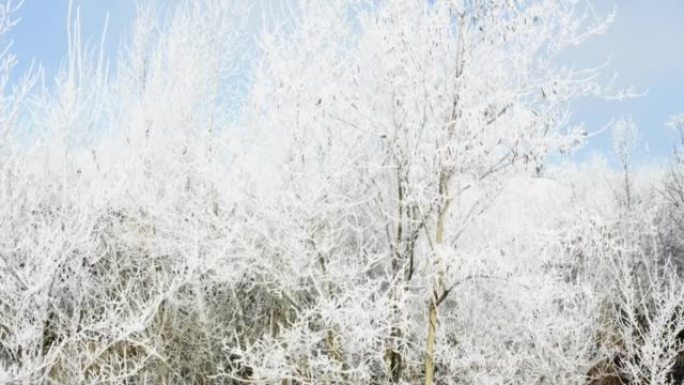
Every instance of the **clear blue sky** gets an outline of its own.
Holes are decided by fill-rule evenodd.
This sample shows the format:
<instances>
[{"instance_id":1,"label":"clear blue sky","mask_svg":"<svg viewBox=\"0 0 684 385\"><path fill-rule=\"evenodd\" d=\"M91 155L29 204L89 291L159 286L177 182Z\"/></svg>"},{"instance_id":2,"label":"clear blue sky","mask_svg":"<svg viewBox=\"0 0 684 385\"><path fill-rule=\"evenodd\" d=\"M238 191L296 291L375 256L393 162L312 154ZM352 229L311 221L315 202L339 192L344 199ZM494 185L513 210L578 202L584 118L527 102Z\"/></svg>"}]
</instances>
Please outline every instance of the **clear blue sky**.
<instances>
[{"instance_id":1,"label":"clear blue sky","mask_svg":"<svg viewBox=\"0 0 684 385\"><path fill-rule=\"evenodd\" d=\"M27 67L32 59L44 67L48 79L56 74L64 59L67 47L66 29L69 0L26 0L17 15L21 20L12 32L11 37L14 41L14 51L20 59L20 70ZM108 50L113 54L135 16L137 0L74 0L73 8L80 7L82 30L82 35L86 42L98 45L107 15L109 13L109 23L107 45Z\"/></svg>"},{"instance_id":2,"label":"clear blue sky","mask_svg":"<svg viewBox=\"0 0 684 385\"><path fill-rule=\"evenodd\" d=\"M672 140L670 134L663 124L670 115L684 111L684 0L623 0L619 1L595 0L598 12L609 12L616 3L617 18L609 32L596 38L585 45L569 53L567 62L582 66L599 64L611 57L609 71L619 73L618 85L627 86L632 85L648 93L644 97L620 102L615 101L587 100L577 103L574 109L574 119L585 121L591 131L602 127L614 117L631 114L640 127L640 141L635 161L645 163L668 158L672 147ZM26 0L19 14L22 20L13 32L14 48L20 59L20 69L25 67L32 59L44 66L48 80L54 76L62 62L66 47L66 18L69 0ZM83 36L94 44L98 43L107 12L110 16L107 48L113 53L121 42L129 24L135 16L136 0L74 0L74 6L80 6ZM583 159L595 152L611 154L610 132L592 138L592 143L577 154L576 159Z\"/></svg>"},{"instance_id":3,"label":"clear blue sky","mask_svg":"<svg viewBox=\"0 0 684 385\"><path fill-rule=\"evenodd\" d=\"M615 101L588 100L578 103L573 110L576 119L585 121L591 129L598 129L615 117L631 114L640 128L640 139L635 160L644 163L662 160L670 156L673 142L671 132L663 126L670 116L684 111L684 0L622 0L618 1L596 0L596 7L599 12L609 12L615 6L617 13L615 22L607 33L594 39L570 54L568 61L582 66L598 64L607 59L611 59L609 71L618 73L618 86L635 86L639 91L648 91L644 97L619 102ZM612 149L610 132L593 138L593 143L577 154L580 159L587 157L594 151L606 152Z\"/></svg>"}]
</instances>

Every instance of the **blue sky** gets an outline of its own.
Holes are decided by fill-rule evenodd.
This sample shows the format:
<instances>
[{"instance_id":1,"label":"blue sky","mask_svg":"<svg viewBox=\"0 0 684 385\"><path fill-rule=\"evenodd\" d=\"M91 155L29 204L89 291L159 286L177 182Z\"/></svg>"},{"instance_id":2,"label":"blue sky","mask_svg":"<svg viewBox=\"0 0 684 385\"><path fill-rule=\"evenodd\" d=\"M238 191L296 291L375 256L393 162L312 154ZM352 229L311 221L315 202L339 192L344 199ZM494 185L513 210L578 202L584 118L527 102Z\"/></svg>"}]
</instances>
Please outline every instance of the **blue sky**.
<instances>
[{"instance_id":1,"label":"blue sky","mask_svg":"<svg viewBox=\"0 0 684 385\"><path fill-rule=\"evenodd\" d=\"M663 125L670 115L684 111L684 0L623 0L619 1L597 0L595 5L599 13L609 12L615 6L617 13L616 21L607 33L568 53L567 62L578 66L597 65L610 58L609 73L619 73L617 85L633 86L642 91L648 91L644 97L623 101L582 100L573 107L575 121L585 121L591 131L601 128L613 118L630 114L640 127L640 139L635 160L643 164L664 161L670 154L673 142L671 135ZM22 20L13 32L14 50L20 60L19 72L33 60L43 66L48 79L55 75L63 60L66 49L66 19L69 0L26 0L18 15ZM109 13L109 24L107 46L110 53L114 53L124 37L127 29L135 15L137 0L74 0L74 6L80 6L83 37L95 45L99 40L105 19ZM576 159L585 159L597 152L611 157L610 132L592 137L592 142L576 154Z\"/></svg>"},{"instance_id":2,"label":"blue sky","mask_svg":"<svg viewBox=\"0 0 684 385\"><path fill-rule=\"evenodd\" d=\"M32 59L44 67L48 79L56 74L65 56L67 45L66 33L67 29L68 0L26 0L16 15L22 19L12 32L11 37L14 41L14 51L20 59L20 71L28 66ZM81 15L82 33L86 41L95 45L99 43L107 15L109 14L109 21L107 47L110 52L115 52L125 32L135 16L137 0L74 0L73 4L74 8L79 7Z\"/></svg>"},{"instance_id":3,"label":"blue sky","mask_svg":"<svg viewBox=\"0 0 684 385\"><path fill-rule=\"evenodd\" d=\"M580 66L599 64L606 59L611 59L608 71L619 73L617 84L624 87L633 86L639 90L648 92L643 97L621 101L584 100L574 107L575 119L586 121L590 129L600 129L613 118L631 114L640 128L640 139L635 157L636 162L647 163L663 161L671 155L673 140L671 132L663 126L672 114L684 112L684 0L623 0L614 2L595 0L599 12L609 12L615 6L617 13L615 22L607 33L597 37L570 53L568 60ZM611 152L610 132L593 138L593 143L577 154L580 159L590 156L592 152Z\"/></svg>"}]
</instances>

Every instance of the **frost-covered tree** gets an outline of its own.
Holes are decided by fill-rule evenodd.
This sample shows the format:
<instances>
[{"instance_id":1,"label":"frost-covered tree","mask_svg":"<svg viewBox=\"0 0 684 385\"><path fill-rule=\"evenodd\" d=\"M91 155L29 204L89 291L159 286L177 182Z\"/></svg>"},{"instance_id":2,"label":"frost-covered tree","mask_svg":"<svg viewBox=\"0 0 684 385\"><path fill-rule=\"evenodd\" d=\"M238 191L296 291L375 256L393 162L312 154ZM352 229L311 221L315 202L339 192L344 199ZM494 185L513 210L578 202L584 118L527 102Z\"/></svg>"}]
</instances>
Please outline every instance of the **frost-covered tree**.
<instances>
[{"instance_id":1,"label":"frost-covered tree","mask_svg":"<svg viewBox=\"0 0 684 385\"><path fill-rule=\"evenodd\" d=\"M567 102L578 96L599 92L592 70L580 71L557 65L556 56L567 46L578 44L604 29L607 21L594 18L587 3L577 2L408 2L366 3L349 1L330 4L306 3L296 15L296 27L288 33L263 37L264 60L257 71L250 101L253 126L282 145L276 150L267 145L268 156L275 165L265 173L271 185L265 196L280 190L282 214L302 220L301 242L310 242L313 255L320 260L322 274L335 259L356 266L365 266L371 261L385 272L388 323L384 338L375 327L371 340L385 340L384 366L387 378L394 382L413 381L419 376L427 384L433 384L439 355L459 360L459 345L443 336L438 344L439 319L457 311L456 304L468 298L466 286L478 280L517 280L482 267L493 261L481 247L468 248L462 238L472 221L492 202L506 176L540 168L547 153L568 150L582 139L581 127L566 127ZM342 372L355 365L358 359L352 356L342 361ZM350 231L351 243L343 244L340 235ZM454 303L440 315L440 306L450 299ZM336 212L331 218L321 213ZM454 341L464 337L457 332Z\"/></svg>"},{"instance_id":2,"label":"frost-covered tree","mask_svg":"<svg viewBox=\"0 0 684 385\"><path fill-rule=\"evenodd\" d=\"M677 208L684 205L684 118L684 114L673 115L667 123L667 127L671 129L674 134L675 140L675 144L673 154L674 160L672 165L664 187L664 195L673 207Z\"/></svg>"},{"instance_id":3,"label":"frost-covered tree","mask_svg":"<svg viewBox=\"0 0 684 385\"><path fill-rule=\"evenodd\" d=\"M150 10L140 10L130 43L111 72L104 52L87 49L80 36L78 11L73 9L66 63L54 83L36 91L21 113L14 112L24 88L15 88L15 94L6 93L3 132L0 195L5 203L0 211L1 302L0 367L3 383L209 383L218 373L239 366L222 347L228 333L217 333L216 326L233 324L233 307L225 282L234 282L231 277L239 276L248 259L231 262L239 247L235 235L242 223L233 186L227 180L230 152L222 138L229 129L237 88L231 80L242 64L246 3L205 1L189 3L177 10L167 23L157 24ZM11 22L11 2L1 15Z\"/></svg>"},{"instance_id":4,"label":"frost-covered tree","mask_svg":"<svg viewBox=\"0 0 684 385\"><path fill-rule=\"evenodd\" d=\"M682 219L682 209L684 205L684 117L681 113L671 117L666 125L674 135L674 143L671 163L667 169L659 189L664 202L661 206L661 211L659 228L664 257L669 257L681 274L684 263L684 223Z\"/></svg>"},{"instance_id":5,"label":"frost-covered tree","mask_svg":"<svg viewBox=\"0 0 684 385\"><path fill-rule=\"evenodd\" d=\"M624 181L622 190L624 205L628 211L632 204L632 195L631 166L632 159L638 135L638 128L632 117L620 119L613 127L613 141L614 153L622 169Z\"/></svg>"},{"instance_id":6,"label":"frost-covered tree","mask_svg":"<svg viewBox=\"0 0 684 385\"><path fill-rule=\"evenodd\" d=\"M77 9L72 12L65 66L53 83L29 93L32 77L12 89L9 52L0 63L0 86L4 86L0 114L0 231L0 383L99 384L583 384L612 375L639 383L660 383L672 378L672 359L679 359L680 285L663 267L661 246L654 230L659 206L651 208L636 178L628 180L630 216L611 194L598 171L569 167L546 173L547 155L568 152L584 140L584 127L569 125L569 103L577 97L602 94L597 69L580 70L559 64L562 51L604 31L612 17L597 18L588 0L481 1L287 1L277 7L267 2L203 0L182 2L163 17L153 7L140 7L129 41L112 64L103 50L82 43ZM13 25L11 1L0 13L0 27Z\"/></svg>"}]
</instances>

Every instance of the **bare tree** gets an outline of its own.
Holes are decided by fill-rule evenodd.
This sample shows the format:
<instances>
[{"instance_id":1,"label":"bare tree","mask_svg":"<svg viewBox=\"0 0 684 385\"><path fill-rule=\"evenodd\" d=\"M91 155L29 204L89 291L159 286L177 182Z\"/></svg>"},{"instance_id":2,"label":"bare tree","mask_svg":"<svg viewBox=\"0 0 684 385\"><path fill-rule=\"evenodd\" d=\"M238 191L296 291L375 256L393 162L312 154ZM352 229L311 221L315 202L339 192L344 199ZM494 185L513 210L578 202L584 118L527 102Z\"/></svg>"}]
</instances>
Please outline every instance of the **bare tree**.
<instances>
[{"instance_id":1,"label":"bare tree","mask_svg":"<svg viewBox=\"0 0 684 385\"><path fill-rule=\"evenodd\" d=\"M600 69L577 70L557 64L563 50L605 30L613 17L597 18L589 2L573 0L495 1L300 1L254 11L248 1L183 1L163 21L152 7L140 8L129 43L110 67L105 51L87 50L81 42L78 11L72 9L66 66L52 87L32 93L32 104L22 104L31 79L3 98L0 123L6 122L0 147L0 251L0 381L10 383L83 384L438 384L584 384L610 370L642 383L661 383L673 375L672 359L679 359L680 289L674 277L648 259L661 245L652 242L651 212L641 203L632 179L625 177L626 200L635 215L623 218L614 201L602 206L597 198L610 188L578 187L592 172L580 172L572 182L539 177L547 155L572 149L584 140L583 127L568 124L569 102L584 95L602 95L604 89L594 81ZM249 36L257 24L263 28L253 45ZM624 358L618 369L608 360L617 354ZM261 13L275 18L259 23Z\"/></svg>"},{"instance_id":2,"label":"bare tree","mask_svg":"<svg viewBox=\"0 0 684 385\"><path fill-rule=\"evenodd\" d=\"M575 71L554 65L554 58L565 46L577 43L604 29L607 22L590 14L577 18L582 2L539 2L522 6L504 2L419 3L401 1L376 4L341 2L303 7L292 34L264 36L264 62L257 73L251 101L255 125L269 133L276 132L284 152L279 154L268 147L277 171L266 172L267 178L278 177L274 191L295 191L285 207L299 206L303 212L325 212L324 207L347 207L360 236L371 236L373 249L353 251L353 255L380 255L386 269L392 322L384 343L386 375L392 382L413 381L418 371L426 384L434 384L439 351L459 347L439 347L437 341L440 305L472 281L503 278L486 274L457 275L457 266L479 266L482 256L460 252L464 231L493 200L507 176L538 167L549 152L568 149L582 139L582 130L565 127L565 104L574 97L600 91L592 79L595 71ZM421 370L406 347L414 346L425 352ZM426 301L427 317L416 314L407 302ZM322 258L321 266L331 263L334 254L314 252ZM425 324L427 333L412 331L411 321ZM343 246L328 247L342 259ZM320 228L315 217L307 227ZM340 234L326 225L327 233Z\"/></svg>"},{"instance_id":3,"label":"bare tree","mask_svg":"<svg viewBox=\"0 0 684 385\"><path fill-rule=\"evenodd\" d=\"M633 155L638 136L638 128L632 117L619 120L613 127L613 142L614 152L622 169L623 175L624 206L629 211L632 205L632 170L630 169Z\"/></svg>"}]
</instances>

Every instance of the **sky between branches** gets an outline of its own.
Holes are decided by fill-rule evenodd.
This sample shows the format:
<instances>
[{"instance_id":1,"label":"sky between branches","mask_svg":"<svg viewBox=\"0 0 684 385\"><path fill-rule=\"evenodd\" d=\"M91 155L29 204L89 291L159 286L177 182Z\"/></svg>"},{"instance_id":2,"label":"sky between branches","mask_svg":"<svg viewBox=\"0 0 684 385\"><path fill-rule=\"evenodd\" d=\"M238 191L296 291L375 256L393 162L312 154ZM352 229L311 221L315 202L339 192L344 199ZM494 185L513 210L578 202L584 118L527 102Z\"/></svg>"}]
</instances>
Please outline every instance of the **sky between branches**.
<instances>
[{"instance_id":1,"label":"sky between branches","mask_svg":"<svg viewBox=\"0 0 684 385\"><path fill-rule=\"evenodd\" d=\"M599 130L607 125L612 119L631 114L640 128L640 139L634 159L641 166L666 162L672 150L673 137L664 124L671 115L684 111L684 2L680 0L656 0L652 1L632 0L596 0L595 5L598 14L607 14L614 8L617 13L615 23L607 33L566 54L564 60L579 67L594 66L610 60L606 72L608 80L615 72L619 75L616 85L622 87L633 86L645 95L639 98L620 101L584 100L573 106L573 120L586 122L590 132ZM44 67L48 86L62 63L66 49L66 24L69 0L26 0L18 15L22 20L12 33L14 49L20 60L18 73L27 68L33 60ZM108 14L109 18L106 47L113 61L117 47L126 39L128 28L135 16L137 0L75 0L72 6L80 8L84 41L96 44L99 40ZM580 161L598 154L607 157L610 163L614 163L610 132L604 132L591 138L591 142L573 156ZM284 0L260 0L265 3L282 3ZM165 6L170 1L161 1Z\"/></svg>"}]
</instances>

